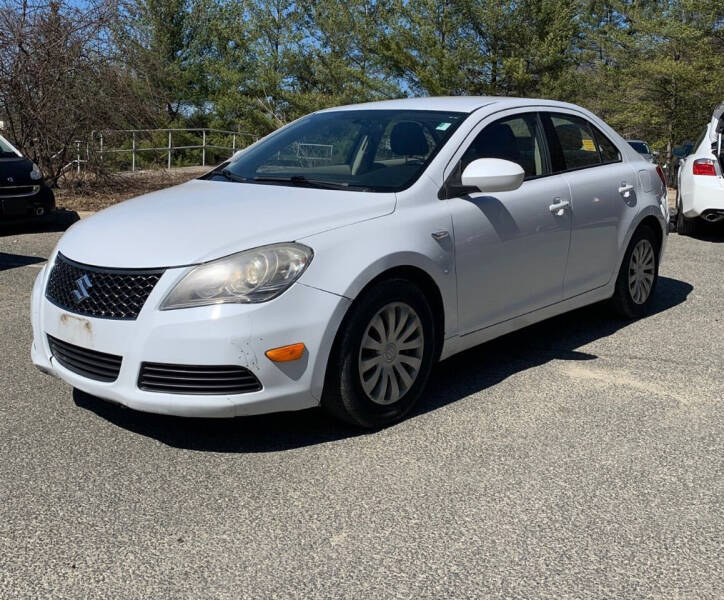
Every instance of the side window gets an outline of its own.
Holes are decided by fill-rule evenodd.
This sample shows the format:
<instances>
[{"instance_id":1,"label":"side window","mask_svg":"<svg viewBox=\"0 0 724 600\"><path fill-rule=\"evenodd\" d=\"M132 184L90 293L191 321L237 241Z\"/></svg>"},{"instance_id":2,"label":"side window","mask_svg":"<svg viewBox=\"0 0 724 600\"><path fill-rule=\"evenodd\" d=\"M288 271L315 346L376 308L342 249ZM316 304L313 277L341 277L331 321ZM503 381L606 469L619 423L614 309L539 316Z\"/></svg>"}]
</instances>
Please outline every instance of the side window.
<instances>
[{"instance_id":1,"label":"side window","mask_svg":"<svg viewBox=\"0 0 724 600\"><path fill-rule=\"evenodd\" d=\"M559 114L549 114L550 122L552 126L552 132L549 132L549 140L553 135L552 146L557 146L558 152L553 151L554 161L554 171L568 170L600 164L600 157L590 125L583 119L574 116Z\"/></svg>"},{"instance_id":2,"label":"side window","mask_svg":"<svg viewBox=\"0 0 724 600\"><path fill-rule=\"evenodd\" d=\"M527 178L539 176L545 174L545 165L543 157L543 143L538 121L535 113L528 113L504 118L492 123L484 128L473 141L461 159L461 171L472 161L481 158L498 158L508 160L519 164L524 170Z\"/></svg>"},{"instance_id":3,"label":"side window","mask_svg":"<svg viewBox=\"0 0 724 600\"><path fill-rule=\"evenodd\" d=\"M599 129L592 125L600 153L602 162L604 163L621 162L621 155L616 147Z\"/></svg>"}]
</instances>

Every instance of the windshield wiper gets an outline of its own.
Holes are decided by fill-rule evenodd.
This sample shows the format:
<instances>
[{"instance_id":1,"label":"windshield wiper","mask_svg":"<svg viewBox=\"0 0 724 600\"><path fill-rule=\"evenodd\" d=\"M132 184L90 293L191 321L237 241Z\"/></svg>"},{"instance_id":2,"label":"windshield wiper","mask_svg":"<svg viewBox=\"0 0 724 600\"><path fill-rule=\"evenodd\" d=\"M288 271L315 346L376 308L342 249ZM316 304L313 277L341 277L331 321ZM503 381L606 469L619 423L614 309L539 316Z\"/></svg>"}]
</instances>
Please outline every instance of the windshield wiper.
<instances>
[{"instance_id":1,"label":"windshield wiper","mask_svg":"<svg viewBox=\"0 0 724 600\"><path fill-rule=\"evenodd\" d=\"M253 178L253 182L269 182L290 183L295 185L328 189L357 189L362 186L351 186L347 183L329 181L313 179L309 179L304 176L298 175L288 177L258 176Z\"/></svg>"},{"instance_id":2,"label":"windshield wiper","mask_svg":"<svg viewBox=\"0 0 724 600\"><path fill-rule=\"evenodd\" d=\"M235 182L248 182L250 179L235 174L227 168L222 169L224 170L213 172L213 175L220 175L230 181Z\"/></svg>"},{"instance_id":3,"label":"windshield wiper","mask_svg":"<svg viewBox=\"0 0 724 600\"><path fill-rule=\"evenodd\" d=\"M212 172L209 176L221 176L230 181L234 182L249 183L253 182L260 183L285 183L300 186L328 189L343 189L368 190L369 188L362 186L350 185L349 183L345 183L313 179L309 179L304 176L296 175L287 177L265 176L260 176L249 178L238 175L234 173L227 168L221 170Z\"/></svg>"}]
</instances>

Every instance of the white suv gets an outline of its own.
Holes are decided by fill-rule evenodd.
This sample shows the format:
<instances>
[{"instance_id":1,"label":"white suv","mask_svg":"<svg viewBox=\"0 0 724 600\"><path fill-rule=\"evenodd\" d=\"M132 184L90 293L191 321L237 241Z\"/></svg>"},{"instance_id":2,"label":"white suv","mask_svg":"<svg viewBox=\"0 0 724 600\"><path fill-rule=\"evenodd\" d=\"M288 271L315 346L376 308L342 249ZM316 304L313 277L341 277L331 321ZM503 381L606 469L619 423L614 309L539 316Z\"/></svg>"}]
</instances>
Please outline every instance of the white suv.
<instances>
[{"instance_id":1,"label":"white suv","mask_svg":"<svg viewBox=\"0 0 724 600\"><path fill-rule=\"evenodd\" d=\"M712 223L724 220L724 154L722 150L722 137L724 133L724 103L721 103L714 112L711 120L695 145L691 154L681 160L678 173L677 210L676 228L679 234L690 235L695 231L698 217Z\"/></svg>"}]
</instances>

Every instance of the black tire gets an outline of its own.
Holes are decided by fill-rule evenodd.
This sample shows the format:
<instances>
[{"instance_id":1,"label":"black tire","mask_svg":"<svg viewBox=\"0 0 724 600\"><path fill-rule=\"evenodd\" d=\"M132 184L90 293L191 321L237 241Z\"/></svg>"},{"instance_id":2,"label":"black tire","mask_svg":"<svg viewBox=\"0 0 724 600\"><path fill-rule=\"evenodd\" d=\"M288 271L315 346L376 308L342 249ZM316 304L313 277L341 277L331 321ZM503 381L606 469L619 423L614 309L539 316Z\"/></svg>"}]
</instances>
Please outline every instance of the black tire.
<instances>
[{"instance_id":1,"label":"black tire","mask_svg":"<svg viewBox=\"0 0 724 600\"><path fill-rule=\"evenodd\" d=\"M430 305L421 289L410 281L402 279L389 279L376 284L355 301L339 330L330 355L321 406L335 418L363 428L376 429L395 423L407 415L424 391L434 360L437 341L433 315ZM391 303L404 303L415 311L421 324L424 339L419 370L412 384L395 403L383 405L373 402L363 389L359 364L362 340L372 320L378 312Z\"/></svg>"},{"instance_id":2,"label":"black tire","mask_svg":"<svg viewBox=\"0 0 724 600\"><path fill-rule=\"evenodd\" d=\"M695 219L688 218L684 216L682 207L681 200L677 192L677 205L676 228L677 234L684 236L690 236L696 233L697 226L697 220Z\"/></svg>"},{"instance_id":3,"label":"black tire","mask_svg":"<svg viewBox=\"0 0 724 600\"><path fill-rule=\"evenodd\" d=\"M53 191L48 186L43 186L37 195L33 200L30 208L31 214L37 217L43 217L52 212L55 207L55 199Z\"/></svg>"},{"instance_id":4,"label":"black tire","mask_svg":"<svg viewBox=\"0 0 724 600\"><path fill-rule=\"evenodd\" d=\"M648 312L652 303L658 279L660 245L654 232L648 225L641 225L634 233L625 252L616 282L615 291L611 301L614 310L621 316L627 319L637 319L645 316ZM653 250L653 282L644 302L635 302L629 284L629 271L631 263L631 257L635 248L641 240L646 240L650 243Z\"/></svg>"}]
</instances>

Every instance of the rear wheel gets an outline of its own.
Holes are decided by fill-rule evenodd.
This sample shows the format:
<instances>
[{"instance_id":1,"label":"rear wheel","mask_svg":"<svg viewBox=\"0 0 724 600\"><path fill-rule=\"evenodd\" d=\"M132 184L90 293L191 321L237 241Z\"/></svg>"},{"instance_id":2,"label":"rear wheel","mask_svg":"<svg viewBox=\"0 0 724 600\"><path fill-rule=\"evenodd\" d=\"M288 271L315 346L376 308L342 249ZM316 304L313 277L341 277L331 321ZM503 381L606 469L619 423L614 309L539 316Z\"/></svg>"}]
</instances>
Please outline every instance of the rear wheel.
<instances>
[{"instance_id":1,"label":"rear wheel","mask_svg":"<svg viewBox=\"0 0 724 600\"><path fill-rule=\"evenodd\" d=\"M681 199L679 194L677 191L677 207L676 230L679 235L689 236L695 233L697 225L696 219L687 218L683 213L683 209Z\"/></svg>"},{"instance_id":2,"label":"rear wheel","mask_svg":"<svg viewBox=\"0 0 724 600\"><path fill-rule=\"evenodd\" d=\"M422 291L408 280L393 279L382 282L369 290L353 305L340 330L330 358L322 401L323 407L334 416L349 423L367 428L379 428L402 419L412 408L424 390L432 365L436 341L432 311Z\"/></svg>"},{"instance_id":3,"label":"rear wheel","mask_svg":"<svg viewBox=\"0 0 724 600\"><path fill-rule=\"evenodd\" d=\"M612 300L614 309L622 316L626 318L640 318L646 314L652 302L654 292L658 278L658 267L659 245L657 238L649 226L643 225L637 229L628 245L617 279L615 290Z\"/></svg>"}]
</instances>

